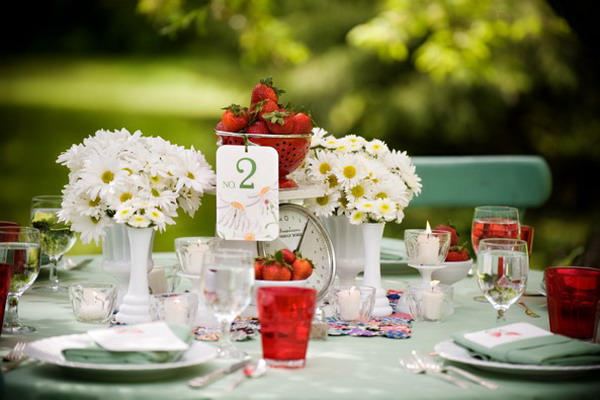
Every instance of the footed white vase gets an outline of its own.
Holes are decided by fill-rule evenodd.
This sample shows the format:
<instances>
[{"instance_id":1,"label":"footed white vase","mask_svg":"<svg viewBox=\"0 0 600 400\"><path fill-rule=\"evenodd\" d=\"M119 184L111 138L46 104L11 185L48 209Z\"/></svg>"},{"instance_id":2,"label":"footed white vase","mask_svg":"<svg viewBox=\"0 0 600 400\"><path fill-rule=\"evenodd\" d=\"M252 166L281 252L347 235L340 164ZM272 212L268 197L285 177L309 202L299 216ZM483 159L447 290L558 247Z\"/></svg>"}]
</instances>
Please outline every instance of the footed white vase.
<instances>
[{"instance_id":1,"label":"footed white vase","mask_svg":"<svg viewBox=\"0 0 600 400\"><path fill-rule=\"evenodd\" d=\"M106 233L102 240L102 269L117 279L118 291L116 306L119 307L128 288L130 278L131 262L131 254L129 238L127 233L126 224L113 223L106 228ZM153 269L152 250L152 242L147 255L148 259L147 270L148 274Z\"/></svg>"},{"instance_id":2,"label":"footed white vase","mask_svg":"<svg viewBox=\"0 0 600 400\"><path fill-rule=\"evenodd\" d=\"M320 219L329 233L333 243L336 262L336 271L339 281L339 286L356 286L356 276L364 270L364 254L362 232L360 226L350 224L347 216L332 216Z\"/></svg>"},{"instance_id":3,"label":"footed white vase","mask_svg":"<svg viewBox=\"0 0 600 400\"><path fill-rule=\"evenodd\" d=\"M385 290L382 286L380 264L380 253L381 245L385 223L363 223L359 225L361 226L364 250L364 258L365 264L364 268L363 283L366 286L371 286L376 289L375 300L375 304L372 315L378 317L391 315L393 311L389 303Z\"/></svg>"},{"instance_id":4,"label":"footed white vase","mask_svg":"<svg viewBox=\"0 0 600 400\"><path fill-rule=\"evenodd\" d=\"M138 228L126 227L130 245L131 257L131 268L129 276L129 286L117 313L115 318L117 323L132 324L150 322L149 303L150 295L148 283L148 254L151 249L155 230L152 228Z\"/></svg>"}]
</instances>

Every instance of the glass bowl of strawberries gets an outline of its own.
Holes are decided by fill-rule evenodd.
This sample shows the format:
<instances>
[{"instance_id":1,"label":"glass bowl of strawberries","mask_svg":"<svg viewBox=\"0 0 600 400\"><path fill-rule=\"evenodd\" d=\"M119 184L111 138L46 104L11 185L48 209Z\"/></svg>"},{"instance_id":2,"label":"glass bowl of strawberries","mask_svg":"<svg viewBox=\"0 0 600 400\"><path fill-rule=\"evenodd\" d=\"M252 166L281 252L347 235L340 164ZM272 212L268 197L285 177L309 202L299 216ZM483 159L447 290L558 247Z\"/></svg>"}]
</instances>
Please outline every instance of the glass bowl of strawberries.
<instances>
[{"instance_id":1,"label":"glass bowl of strawberries","mask_svg":"<svg viewBox=\"0 0 600 400\"><path fill-rule=\"evenodd\" d=\"M465 278L474 262L468 249L468 242L466 242L461 245L458 244L459 235L454 226L450 224L446 224L444 225L439 225L433 229L438 230L442 230L449 231L451 235L450 247L444 263L447 267L432 272L432 280L437 280L446 285L451 285Z\"/></svg>"},{"instance_id":2,"label":"glass bowl of strawberries","mask_svg":"<svg viewBox=\"0 0 600 400\"><path fill-rule=\"evenodd\" d=\"M271 78L265 78L252 88L249 107L245 107L235 104L223 108L224 112L215 129L218 140L217 145L237 145L266 146L274 148L279 154L279 189L285 189L297 188L297 184L287 176L302 164L310 148L312 133L314 122L309 112L297 111L288 106L282 105L280 101L280 95L285 92L274 86Z\"/></svg>"}]
</instances>

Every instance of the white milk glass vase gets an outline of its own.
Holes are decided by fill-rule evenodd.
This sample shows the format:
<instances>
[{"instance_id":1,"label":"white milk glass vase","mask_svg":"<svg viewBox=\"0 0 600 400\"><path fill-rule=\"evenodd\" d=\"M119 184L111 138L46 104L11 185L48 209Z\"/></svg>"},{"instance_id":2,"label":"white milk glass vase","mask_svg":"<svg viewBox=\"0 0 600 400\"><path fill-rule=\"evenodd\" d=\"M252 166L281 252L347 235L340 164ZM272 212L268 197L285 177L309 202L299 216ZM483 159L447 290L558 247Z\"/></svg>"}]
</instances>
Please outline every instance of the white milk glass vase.
<instances>
[{"instance_id":1,"label":"white milk glass vase","mask_svg":"<svg viewBox=\"0 0 600 400\"><path fill-rule=\"evenodd\" d=\"M131 267L129 277L129 285L126 293L116 315L116 319L117 323L132 324L151 322L149 307L150 293L148 283L148 254L151 250L155 231L153 228L134 228L128 226L126 229L130 244L131 260Z\"/></svg>"},{"instance_id":2,"label":"white milk glass vase","mask_svg":"<svg viewBox=\"0 0 600 400\"><path fill-rule=\"evenodd\" d=\"M106 228L106 233L102 240L102 269L109 274L117 279L118 283L118 293L116 303L117 308L121 304L128 287L131 267L131 254L129 238L127 232L126 224L113 223ZM147 271L149 272L153 269L152 250L152 242L148 252L148 258Z\"/></svg>"},{"instance_id":3,"label":"white milk glass vase","mask_svg":"<svg viewBox=\"0 0 600 400\"><path fill-rule=\"evenodd\" d=\"M385 289L382 287L380 263L380 252L382 239L385 226L384 222L380 223L364 223L360 224L362 235L364 250L364 266L363 285L376 288L375 299L375 304L372 315L375 316L387 316L391 315L393 311L387 298Z\"/></svg>"},{"instance_id":4,"label":"white milk glass vase","mask_svg":"<svg viewBox=\"0 0 600 400\"><path fill-rule=\"evenodd\" d=\"M338 277L340 286L356 286L356 277L364 268L364 260L363 237L361 229L359 225L351 225L347 216L331 216L320 219L328 231L333 243L336 262L336 270Z\"/></svg>"}]
</instances>

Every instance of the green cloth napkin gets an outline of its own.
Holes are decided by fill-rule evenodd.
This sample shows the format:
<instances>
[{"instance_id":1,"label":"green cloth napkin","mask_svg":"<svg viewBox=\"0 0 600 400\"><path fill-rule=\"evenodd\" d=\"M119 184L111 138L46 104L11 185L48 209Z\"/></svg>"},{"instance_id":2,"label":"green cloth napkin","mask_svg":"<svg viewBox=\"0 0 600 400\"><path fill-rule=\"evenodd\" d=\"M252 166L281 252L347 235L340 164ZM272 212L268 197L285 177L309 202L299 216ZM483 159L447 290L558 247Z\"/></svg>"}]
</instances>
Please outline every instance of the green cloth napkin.
<instances>
[{"instance_id":1,"label":"green cloth napkin","mask_svg":"<svg viewBox=\"0 0 600 400\"><path fill-rule=\"evenodd\" d=\"M131 351L119 352L107 350L93 343L90 347L82 348L64 349L62 352L65 360L75 362L101 364L149 364L174 362L178 360L185 351ZM169 327L177 337L189 345L194 342L194 336L191 332L189 327L184 325L169 325Z\"/></svg>"},{"instance_id":2,"label":"green cloth napkin","mask_svg":"<svg viewBox=\"0 0 600 400\"><path fill-rule=\"evenodd\" d=\"M407 258L406 252L405 245L403 241L399 239L389 238L383 238L381 244L380 256L382 260L402 260Z\"/></svg>"},{"instance_id":3,"label":"green cloth napkin","mask_svg":"<svg viewBox=\"0 0 600 400\"><path fill-rule=\"evenodd\" d=\"M465 334L471 332L463 331L452 335L453 340L458 344L468 349L472 354L485 360L500 362L521 364L538 365L573 366L582 365L600 365L600 345L582 341L557 334L528 338L507 343L500 344L490 348L465 338Z\"/></svg>"}]
</instances>

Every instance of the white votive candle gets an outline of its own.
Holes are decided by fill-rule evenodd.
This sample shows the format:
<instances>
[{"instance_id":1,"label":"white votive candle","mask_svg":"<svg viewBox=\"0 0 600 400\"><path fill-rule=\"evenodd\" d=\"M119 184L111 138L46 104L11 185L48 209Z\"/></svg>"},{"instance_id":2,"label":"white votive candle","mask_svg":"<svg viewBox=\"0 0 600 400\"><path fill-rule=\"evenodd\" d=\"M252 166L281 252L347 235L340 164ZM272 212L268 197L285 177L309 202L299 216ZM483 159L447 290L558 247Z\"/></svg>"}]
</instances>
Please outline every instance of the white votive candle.
<instances>
[{"instance_id":1,"label":"white votive candle","mask_svg":"<svg viewBox=\"0 0 600 400\"><path fill-rule=\"evenodd\" d=\"M209 246L205 243L199 241L194 243L189 244L187 248L187 270L186 272L192 274L199 275L202 273L203 259L205 252L209 250Z\"/></svg>"},{"instance_id":2,"label":"white votive candle","mask_svg":"<svg viewBox=\"0 0 600 400\"><path fill-rule=\"evenodd\" d=\"M352 286L349 290L340 290L338 293L337 298L339 309L339 315L342 320L350 321L354 320L358 320L360 317L360 290Z\"/></svg>"},{"instance_id":3,"label":"white votive candle","mask_svg":"<svg viewBox=\"0 0 600 400\"><path fill-rule=\"evenodd\" d=\"M432 234L429 222L427 224L425 232L419 234L417 241L417 261L419 265L435 265L439 264L439 238L433 235Z\"/></svg>"},{"instance_id":4,"label":"white votive candle","mask_svg":"<svg viewBox=\"0 0 600 400\"><path fill-rule=\"evenodd\" d=\"M187 303L176 297L173 298L169 297L164 299L164 303L165 321L169 323L177 323L188 324L188 307Z\"/></svg>"},{"instance_id":5,"label":"white votive candle","mask_svg":"<svg viewBox=\"0 0 600 400\"><path fill-rule=\"evenodd\" d=\"M422 295L422 307L423 317L429 320L439 320L443 315L445 295L444 294L437 285L440 281L432 281L430 287L431 288L424 289Z\"/></svg>"},{"instance_id":6,"label":"white votive candle","mask_svg":"<svg viewBox=\"0 0 600 400\"><path fill-rule=\"evenodd\" d=\"M148 284L153 294L167 293L167 281L164 270L163 268L154 268L148 275Z\"/></svg>"},{"instance_id":7,"label":"white votive candle","mask_svg":"<svg viewBox=\"0 0 600 400\"><path fill-rule=\"evenodd\" d=\"M102 320L106 318L106 312L101 301L89 304L83 304L83 303L79 306L78 313L78 318L82 321L98 321Z\"/></svg>"}]
</instances>

